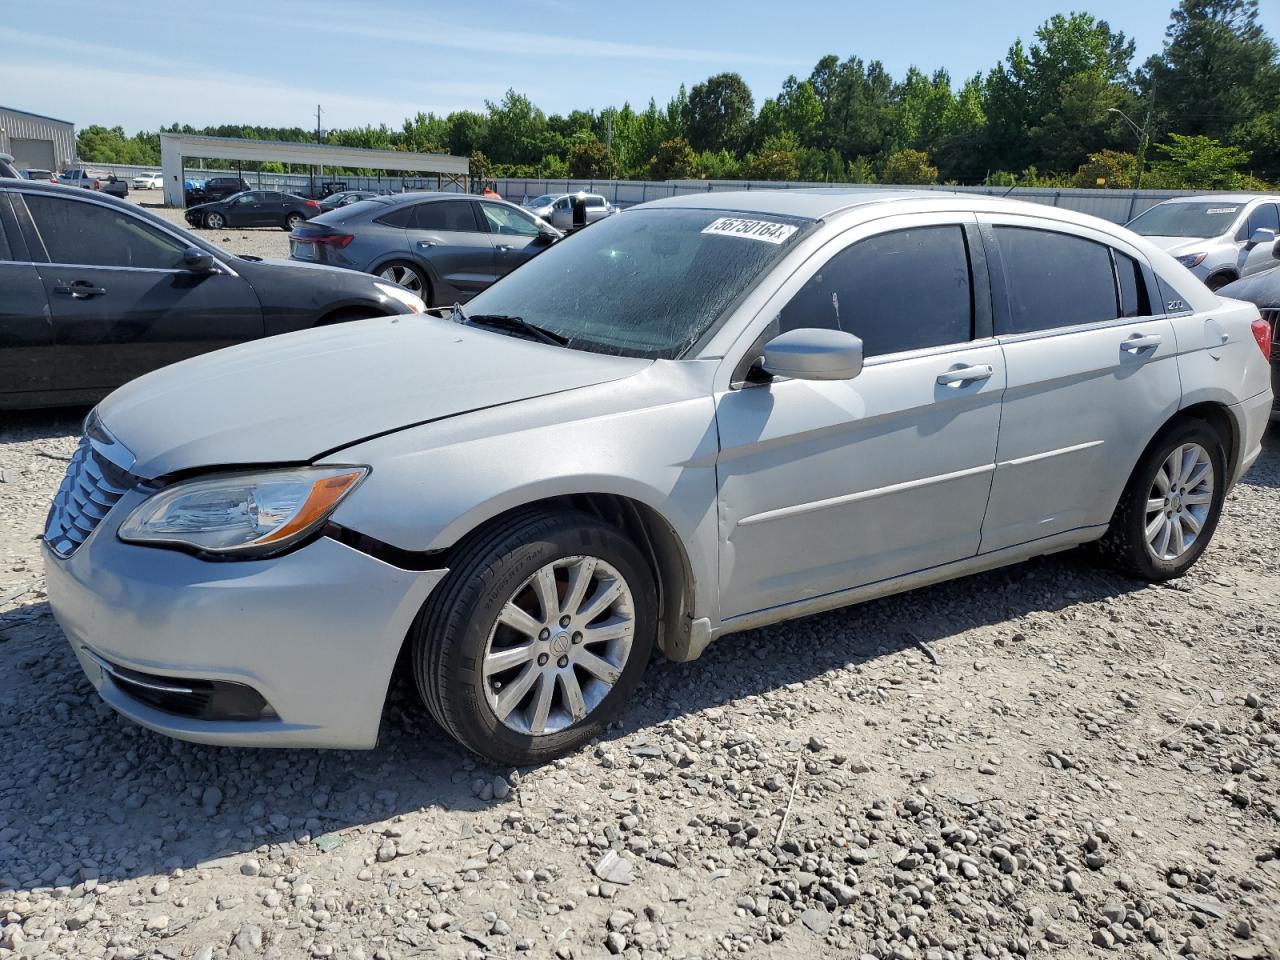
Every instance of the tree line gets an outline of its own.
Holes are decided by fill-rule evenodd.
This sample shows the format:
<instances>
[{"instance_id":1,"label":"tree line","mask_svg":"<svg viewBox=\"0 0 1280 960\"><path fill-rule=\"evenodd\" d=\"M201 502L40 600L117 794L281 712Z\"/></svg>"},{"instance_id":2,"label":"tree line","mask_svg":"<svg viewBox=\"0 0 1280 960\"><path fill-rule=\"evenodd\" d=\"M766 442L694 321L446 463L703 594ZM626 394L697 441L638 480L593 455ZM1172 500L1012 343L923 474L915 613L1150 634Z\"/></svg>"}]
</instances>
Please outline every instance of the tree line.
<instances>
[{"instance_id":1,"label":"tree line","mask_svg":"<svg viewBox=\"0 0 1280 960\"><path fill-rule=\"evenodd\" d=\"M1051 16L1026 43L1017 38L999 64L956 85L944 68L929 73L913 67L897 79L877 60L827 55L803 79L793 75L759 105L741 75L727 71L679 92L666 103L547 114L515 89L482 110L416 114L396 129L384 125L327 131L323 139L331 144L470 156L473 175L609 179L747 179L910 184L947 183L1131 188L1260 189L1280 179L1280 52L1259 21L1258 0L1183 0L1173 9L1162 52L1136 64L1134 42L1103 20L1078 12ZM159 132L127 136L121 128L90 126L79 133L79 156L88 162L159 163ZM176 124L161 131L314 143L317 134L304 129L229 125L196 129ZM278 164L246 164L246 169L285 170Z\"/></svg>"}]
</instances>

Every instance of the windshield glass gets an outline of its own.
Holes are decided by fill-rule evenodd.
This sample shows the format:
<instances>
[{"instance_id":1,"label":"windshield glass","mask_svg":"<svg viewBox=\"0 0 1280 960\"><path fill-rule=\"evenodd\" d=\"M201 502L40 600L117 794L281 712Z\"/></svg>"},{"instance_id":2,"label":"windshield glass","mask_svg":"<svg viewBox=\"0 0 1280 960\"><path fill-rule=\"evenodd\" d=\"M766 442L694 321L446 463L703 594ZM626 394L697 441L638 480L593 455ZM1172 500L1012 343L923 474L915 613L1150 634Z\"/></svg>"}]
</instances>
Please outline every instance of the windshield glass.
<instances>
[{"instance_id":1,"label":"windshield glass","mask_svg":"<svg viewBox=\"0 0 1280 960\"><path fill-rule=\"evenodd\" d=\"M554 195L547 194L539 196L527 201L525 205L535 207L544 206L552 202Z\"/></svg>"},{"instance_id":2,"label":"windshield glass","mask_svg":"<svg viewBox=\"0 0 1280 960\"><path fill-rule=\"evenodd\" d=\"M605 219L554 245L470 301L465 311L472 316L486 314L513 315L567 339L570 347L624 356L673 359L682 355L795 244L812 222L801 218L749 213L729 215L722 211L658 208L632 211Z\"/></svg>"},{"instance_id":3,"label":"windshield glass","mask_svg":"<svg viewBox=\"0 0 1280 960\"><path fill-rule=\"evenodd\" d=\"M1242 210L1243 204L1218 201L1204 202L1190 202L1164 203L1154 206L1129 223L1128 228L1141 235L1148 236L1210 238L1226 234Z\"/></svg>"}]
</instances>

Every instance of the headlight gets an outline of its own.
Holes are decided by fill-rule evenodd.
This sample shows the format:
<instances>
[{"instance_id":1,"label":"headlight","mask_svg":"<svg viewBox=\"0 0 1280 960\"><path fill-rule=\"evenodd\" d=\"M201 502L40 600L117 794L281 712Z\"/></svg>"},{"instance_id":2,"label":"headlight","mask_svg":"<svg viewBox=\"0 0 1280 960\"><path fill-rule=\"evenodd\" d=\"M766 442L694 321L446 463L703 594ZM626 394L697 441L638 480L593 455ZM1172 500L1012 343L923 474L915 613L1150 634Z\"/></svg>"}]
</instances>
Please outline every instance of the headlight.
<instances>
[{"instance_id":1,"label":"headlight","mask_svg":"<svg viewBox=\"0 0 1280 960\"><path fill-rule=\"evenodd\" d=\"M1207 254L1205 251L1199 253L1187 254L1174 258L1185 267L1192 268L1199 265L1205 258Z\"/></svg>"},{"instance_id":2,"label":"headlight","mask_svg":"<svg viewBox=\"0 0 1280 960\"><path fill-rule=\"evenodd\" d=\"M375 282L375 287L386 297L393 299L406 306L414 313L423 313L427 308L425 302L417 295L396 285Z\"/></svg>"},{"instance_id":3,"label":"headlight","mask_svg":"<svg viewBox=\"0 0 1280 960\"><path fill-rule=\"evenodd\" d=\"M225 475L182 482L160 491L138 506L117 531L120 540L143 544L179 546L206 553L248 558L278 553L314 532L369 472L367 467L338 466L334 467L307 467Z\"/></svg>"}]
</instances>

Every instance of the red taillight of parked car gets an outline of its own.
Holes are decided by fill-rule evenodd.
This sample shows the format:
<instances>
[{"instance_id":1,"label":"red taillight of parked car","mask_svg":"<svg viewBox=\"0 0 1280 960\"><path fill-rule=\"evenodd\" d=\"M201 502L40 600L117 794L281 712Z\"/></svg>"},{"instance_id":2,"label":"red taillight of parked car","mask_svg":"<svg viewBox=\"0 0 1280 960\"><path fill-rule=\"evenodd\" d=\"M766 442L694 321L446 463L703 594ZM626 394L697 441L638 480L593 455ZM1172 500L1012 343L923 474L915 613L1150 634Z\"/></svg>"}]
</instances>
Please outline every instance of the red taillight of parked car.
<instances>
[{"instance_id":1,"label":"red taillight of parked car","mask_svg":"<svg viewBox=\"0 0 1280 960\"><path fill-rule=\"evenodd\" d=\"M1272 351L1272 333L1270 325L1266 320L1260 318L1253 321L1251 325L1252 332L1265 358L1270 359Z\"/></svg>"},{"instance_id":2,"label":"red taillight of parked car","mask_svg":"<svg viewBox=\"0 0 1280 960\"><path fill-rule=\"evenodd\" d=\"M309 199L304 202L309 207L319 209L319 203L314 200Z\"/></svg>"},{"instance_id":3,"label":"red taillight of parked car","mask_svg":"<svg viewBox=\"0 0 1280 960\"><path fill-rule=\"evenodd\" d=\"M314 236L303 236L293 238L295 243L310 243L340 249L347 247L354 239L354 235L346 234L329 234Z\"/></svg>"}]
</instances>

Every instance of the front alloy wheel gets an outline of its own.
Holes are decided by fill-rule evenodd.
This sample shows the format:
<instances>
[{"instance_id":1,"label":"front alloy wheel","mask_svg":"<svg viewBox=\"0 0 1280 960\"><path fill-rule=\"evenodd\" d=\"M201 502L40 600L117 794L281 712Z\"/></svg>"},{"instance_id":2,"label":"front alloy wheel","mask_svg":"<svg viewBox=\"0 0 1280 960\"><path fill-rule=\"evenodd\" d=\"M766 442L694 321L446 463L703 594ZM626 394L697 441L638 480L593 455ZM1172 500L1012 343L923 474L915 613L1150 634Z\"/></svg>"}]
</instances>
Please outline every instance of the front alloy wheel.
<instances>
[{"instance_id":1,"label":"front alloy wheel","mask_svg":"<svg viewBox=\"0 0 1280 960\"><path fill-rule=\"evenodd\" d=\"M223 215L217 212L210 212L205 215L205 224L208 229L219 230L225 226L225 219Z\"/></svg>"},{"instance_id":2,"label":"front alloy wheel","mask_svg":"<svg viewBox=\"0 0 1280 960\"><path fill-rule=\"evenodd\" d=\"M529 509L498 520L476 532L458 547L449 572L425 605L412 634L413 669L419 690L435 720L464 746L500 763L523 765L543 762L574 750L602 732L637 687L655 642L658 604L654 576L643 554L620 529L586 513Z\"/></svg>"},{"instance_id":3,"label":"front alloy wheel","mask_svg":"<svg viewBox=\"0 0 1280 960\"><path fill-rule=\"evenodd\" d=\"M486 697L490 707L505 726L520 733L538 735L557 732L585 719L605 698L617 682L627 662L635 632L634 596L618 570L596 556L573 556L547 563L526 580L503 606L491 630L482 669Z\"/></svg>"}]
</instances>

